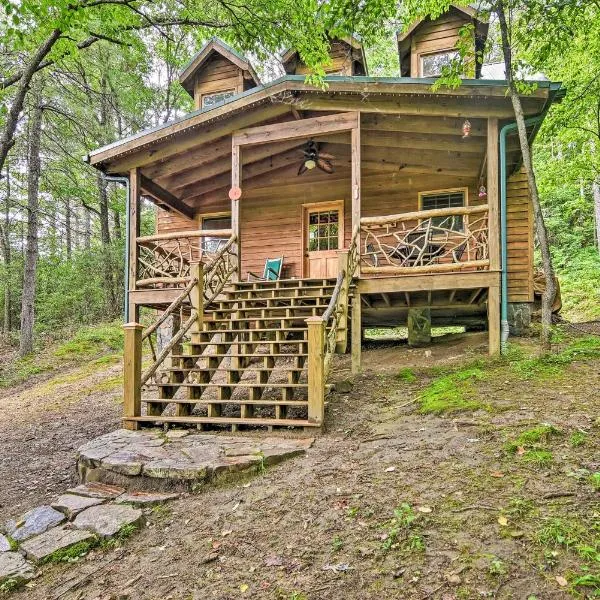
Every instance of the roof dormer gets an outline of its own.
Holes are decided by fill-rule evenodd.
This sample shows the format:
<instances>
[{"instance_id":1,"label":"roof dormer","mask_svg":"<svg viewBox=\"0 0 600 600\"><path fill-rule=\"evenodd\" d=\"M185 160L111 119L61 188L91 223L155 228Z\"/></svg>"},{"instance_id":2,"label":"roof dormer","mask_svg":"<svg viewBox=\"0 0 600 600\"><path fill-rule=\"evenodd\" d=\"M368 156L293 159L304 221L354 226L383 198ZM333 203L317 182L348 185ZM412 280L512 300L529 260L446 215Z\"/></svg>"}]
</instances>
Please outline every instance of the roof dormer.
<instances>
[{"instance_id":1,"label":"roof dormer","mask_svg":"<svg viewBox=\"0 0 600 600\"><path fill-rule=\"evenodd\" d=\"M330 63L324 66L326 75L333 75L358 76L367 74L367 65L364 51L362 45L359 40L354 37L346 37L342 39L332 39L330 43L329 55L330 59ZM298 52L293 49L289 49L283 55L281 60L286 74L305 75L309 73L309 69L301 59Z\"/></svg>"},{"instance_id":2,"label":"roof dormer","mask_svg":"<svg viewBox=\"0 0 600 600\"><path fill-rule=\"evenodd\" d=\"M207 108L223 102L228 98L260 85L260 81L252 66L247 59L220 39L215 37L205 44L201 50L195 55L180 75L179 82L194 99L196 108Z\"/></svg>"},{"instance_id":3,"label":"roof dormer","mask_svg":"<svg viewBox=\"0 0 600 600\"><path fill-rule=\"evenodd\" d=\"M442 68L458 56L457 45L462 27L468 24L474 24L473 50L476 57L475 64L470 66L469 72L465 73L466 78L477 78L481 77L482 54L487 36L489 24L477 17L477 11L470 7L451 5L450 9L435 20L427 18L413 23L409 29L397 36L401 76L417 78L424 77L436 77L440 75Z\"/></svg>"}]
</instances>

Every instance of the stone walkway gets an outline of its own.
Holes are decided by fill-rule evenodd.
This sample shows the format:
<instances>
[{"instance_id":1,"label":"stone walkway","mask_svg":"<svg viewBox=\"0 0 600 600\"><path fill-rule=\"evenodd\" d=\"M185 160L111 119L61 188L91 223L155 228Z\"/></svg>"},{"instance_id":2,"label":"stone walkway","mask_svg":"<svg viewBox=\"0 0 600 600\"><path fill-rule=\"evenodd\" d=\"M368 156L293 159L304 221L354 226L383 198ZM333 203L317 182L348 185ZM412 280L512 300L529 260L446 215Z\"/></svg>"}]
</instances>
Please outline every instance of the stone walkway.
<instances>
[{"instance_id":1,"label":"stone walkway","mask_svg":"<svg viewBox=\"0 0 600 600\"><path fill-rule=\"evenodd\" d=\"M76 558L108 538L125 538L144 524L144 512L154 505L175 499L184 491L196 491L206 484L242 473L259 472L266 466L303 453L313 444L313 438L300 439L237 437L192 433L185 430L173 430L166 433L156 430L139 431L117 430L91 441L79 449L77 465L81 483L58 497L49 505L39 506L0 527L0 592L10 590L36 577L36 565Z\"/></svg>"}]
</instances>

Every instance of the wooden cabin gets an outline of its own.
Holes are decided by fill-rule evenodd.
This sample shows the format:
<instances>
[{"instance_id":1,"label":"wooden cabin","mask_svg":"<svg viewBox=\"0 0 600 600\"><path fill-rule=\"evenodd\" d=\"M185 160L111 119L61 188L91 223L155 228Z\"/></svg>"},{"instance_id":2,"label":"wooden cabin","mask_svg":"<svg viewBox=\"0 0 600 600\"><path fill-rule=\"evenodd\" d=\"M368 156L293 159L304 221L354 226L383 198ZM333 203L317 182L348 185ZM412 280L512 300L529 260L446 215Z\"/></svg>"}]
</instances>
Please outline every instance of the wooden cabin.
<instances>
[{"instance_id":1,"label":"wooden cabin","mask_svg":"<svg viewBox=\"0 0 600 600\"><path fill-rule=\"evenodd\" d=\"M133 136L90 153L89 163L107 173L129 177L128 226L128 306L125 361L125 425L134 428L146 423L182 423L203 426L321 426L333 355L351 348L353 371L360 371L362 333L366 327L408 325L410 343L427 344L432 324L488 327L490 354L501 351L501 306L533 303L533 216L513 122L514 114L504 81L465 78L459 88L432 90L434 79L421 77L448 59L427 62L428 55L452 50L461 23L472 22L473 45L481 44L488 27L464 9L453 9L436 20L417 23L399 38L400 78L366 77L366 63L356 41L332 41L332 69L341 74L328 76L326 90L305 83L305 68L293 50L284 55L285 77L261 85L247 59L213 38L182 73L182 85L194 96L198 110L166 125ZM532 137L550 106L561 95L560 84L542 81L522 101ZM144 195L157 205L157 231L153 236L140 236L140 199ZM175 323L170 342L157 350L152 338L165 322ZM156 322L144 330L138 322L141 306L157 308ZM142 342L149 341L154 358L152 365L141 371Z\"/></svg>"}]
</instances>

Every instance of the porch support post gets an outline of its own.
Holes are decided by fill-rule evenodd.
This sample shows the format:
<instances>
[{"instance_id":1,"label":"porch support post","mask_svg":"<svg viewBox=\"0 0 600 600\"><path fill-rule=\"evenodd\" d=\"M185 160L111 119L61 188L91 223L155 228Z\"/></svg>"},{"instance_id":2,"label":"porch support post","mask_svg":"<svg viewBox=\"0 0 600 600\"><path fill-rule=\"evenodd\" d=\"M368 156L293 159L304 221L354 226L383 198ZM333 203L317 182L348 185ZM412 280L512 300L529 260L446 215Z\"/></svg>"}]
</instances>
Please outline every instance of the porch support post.
<instances>
[{"instance_id":1,"label":"porch support post","mask_svg":"<svg viewBox=\"0 0 600 600\"><path fill-rule=\"evenodd\" d=\"M499 179L498 118L488 118L487 135L487 187L488 209L488 242L490 265L490 272L495 273L496 283L488 288L488 315L489 355L497 355L500 351L500 302L499 273L501 269L505 269L507 265L501 265L500 254L500 230L499 207Z\"/></svg>"},{"instance_id":2,"label":"porch support post","mask_svg":"<svg viewBox=\"0 0 600 600\"><path fill-rule=\"evenodd\" d=\"M490 262L490 271L500 271L500 249L499 238L500 234L499 217L499 163L498 140L498 118L489 118L487 130L487 188L488 210L488 228L489 232L488 243Z\"/></svg>"},{"instance_id":3,"label":"porch support post","mask_svg":"<svg viewBox=\"0 0 600 600\"><path fill-rule=\"evenodd\" d=\"M142 336L143 326L136 322L131 322L124 325L124 368L123 389L124 393L123 416L123 427L130 430L139 429L139 422L127 419L141 416L141 375L142 353Z\"/></svg>"},{"instance_id":4,"label":"porch support post","mask_svg":"<svg viewBox=\"0 0 600 600\"><path fill-rule=\"evenodd\" d=\"M140 234L140 207L141 185L141 176L139 168L133 168L130 172L130 182L129 191L130 195L129 202L128 229L127 233L129 242L128 291L131 292L136 290L137 271L138 261L138 248L137 239ZM139 305L131 300L131 294L129 294L128 313L128 321L137 323L139 320Z\"/></svg>"},{"instance_id":5,"label":"porch support post","mask_svg":"<svg viewBox=\"0 0 600 600\"><path fill-rule=\"evenodd\" d=\"M234 281L241 281L241 267L242 263L241 246L241 232L240 209L240 199L233 196L231 199L231 222L232 232L236 239L234 247L237 258L237 269L234 275ZM241 182L242 178L241 147L234 138L232 142L232 183L231 190L241 189Z\"/></svg>"},{"instance_id":6,"label":"porch support post","mask_svg":"<svg viewBox=\"0 0 600 600\"><path fill-rule=\"evenodd\" d=\"M352 302L351 325L351 348L352 370L353 375L360 373L361 369L362 334L362 324L361 301L360 293L355 290Z\"/></svg>"},{"instance_id":7,"label":"porch support post","mask_svg":"<svg viewBox=\"0 0 600 600\"><path fill-rule=\"evenodd\" d=\"M325 322L320 316L314 316L306 319L308 327L308 420L315 423L322 424L324 419L324 406L325 384L324 361L325 327Z\"/></svg>"},{"instance_id":8,"label":"porch support post","mask_svg":"<svg viewBox=\"0 0 600 600\"><path fill-rule=\"evenodd\" d=\"M361 143L360 120L360 112L357 112L357 121L356 126L351 129L351 184L352 206L352 233L358 226L359 230L357 240L357 245L359 253L361 248L360 237L361 199ZM360 262L359 260L356 276L360 277Z\"/></svg>"},{"instance_id":9,"label":"porch support post","mask_svg":"<svg viewBox=\"0 0 600 600\"><path fill-rule=\"evenodd\" d=\"M340 296L339 301L343 310L343 314L339 322L336 343L336 353L346 353L347 349L348 327L348 311L349 295L350 279L348 271L348 250L338 251L338 272L344 272L345 276L340 291Z\"/></svg>"}]
</instances>

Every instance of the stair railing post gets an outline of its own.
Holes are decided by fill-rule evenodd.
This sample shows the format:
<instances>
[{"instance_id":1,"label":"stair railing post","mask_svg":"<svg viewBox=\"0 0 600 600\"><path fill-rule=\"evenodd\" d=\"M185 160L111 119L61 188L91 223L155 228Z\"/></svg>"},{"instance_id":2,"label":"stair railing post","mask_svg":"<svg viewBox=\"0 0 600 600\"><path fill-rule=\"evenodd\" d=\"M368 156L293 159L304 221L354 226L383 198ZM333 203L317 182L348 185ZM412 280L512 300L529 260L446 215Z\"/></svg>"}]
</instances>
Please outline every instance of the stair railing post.
<instances>
[{"instance_id":1,"label":"stair railing post","mask_svg":"<svg viewBox=\"0 0 600 600\"><path fill-rule=\"evenodd\" d=\"M308 420L315 423L322 424L324 419L325 374L324 369L325 335L325 322L320 316L314 316L306 319L308 327Z\"/></svg>"},{"instance_id":2,"label":"stair railing post","mask_svg":"<svg viewBox=\"0 0 600 600\"><path fill-rule=\"evenodd\" d=\"M124 381L123 428L134 430L139 428L139 422L129 419L141 416L141 381L142 359L142 338L143 326L135 321L124 325L124 332L125 336L124 343Z\"/></svg>"},{"instance_id":3,"label":"stair railing post","mask_svg":"<svg viewBox=\"0 0 600 600\"><path fill-rule=\"evenodd\" d=\"M339 320L336 339L336 353L346 353L347 349L348 335L348 309L350 277L348 272L349 252L347 249L338 251L338 272L344 272L345 274L338 300L343 312Z\"/></svg>"},{"instance_id":4,"label":"stair railing post","mask_svg":"<svg viewBox=\"0 0 600 600\"><path fill-rule=\"evenodd\" d=\"M202 331L203 319L203 307L204 285L204 266L202 262L196 261L190 263L190 275L197 280L197 284L192 289L190 293L190 301L192 308L196 310L197 316L197 320L190 330L193 332L198 332Z\"/></svg>"}]
</instances>

